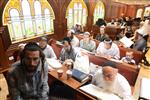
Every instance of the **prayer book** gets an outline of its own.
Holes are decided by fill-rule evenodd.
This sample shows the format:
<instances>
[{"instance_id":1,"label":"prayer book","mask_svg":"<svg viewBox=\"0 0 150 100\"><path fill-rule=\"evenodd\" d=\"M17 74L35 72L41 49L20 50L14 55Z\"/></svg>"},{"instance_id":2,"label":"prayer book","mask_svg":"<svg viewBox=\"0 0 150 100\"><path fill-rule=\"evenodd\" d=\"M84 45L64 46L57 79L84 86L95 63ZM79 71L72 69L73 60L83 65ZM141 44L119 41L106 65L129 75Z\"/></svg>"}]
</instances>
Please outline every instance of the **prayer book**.
<instances>
[{"instance_id":1,"label":"prayer book","mask_svg":"<svg viewBox=\"0 0 150 100\"><path fill-rule=\"evenodd\" d=\"M61 68L62 66L63 65L59 62L60 61L53 58L46 58L46 60L49 66L55 69Z\"/></svg>"},{"instance_id":2,"label":"prayer book","mask_svg":"<svg viewBox=\"0 0 150 100\"><path fill-rule=\"evenodd\" d=\"M130 39L125 36L118 41L122 42L125 46L126 47L130 47L134 42L130 40Z\"/></svg>"},{"instance_id":3,"label":"prayer book","mask_svg":"<svg viewBox=\"0 0 150 100\"><path fill-rule=\"evenodd\" d=\"M72 77L76 79L76 80L80 82L84 82L88 80L89 80L89 75L77 69L73 69L72 72Z\"/></svg>"},{"instance_id":4,"label":"prayer book","mask_svg":"<svg viewBox=\"0 0 150 100\"><path fill-rule=\"evenodd\" d=\"M94 97L98 99L99 100L122 100L120 97L110 92L106 91L103 90L103 89L96 86L92 84L88 84L86 85L85 85L79 88L79 89L88 94L89 94Z\"/></svg>"}]
</instances>

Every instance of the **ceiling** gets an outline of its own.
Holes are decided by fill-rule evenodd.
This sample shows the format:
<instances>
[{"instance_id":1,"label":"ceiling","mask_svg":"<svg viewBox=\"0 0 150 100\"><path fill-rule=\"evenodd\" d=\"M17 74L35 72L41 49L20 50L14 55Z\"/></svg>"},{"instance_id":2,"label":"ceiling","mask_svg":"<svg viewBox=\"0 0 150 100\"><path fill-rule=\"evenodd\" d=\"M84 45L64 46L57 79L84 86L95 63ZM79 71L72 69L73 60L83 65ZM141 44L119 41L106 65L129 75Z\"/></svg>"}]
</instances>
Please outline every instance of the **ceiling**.
<instances>
[{"instance_id":1,"label":"ceiling","mask_svg":"<svg viewBox=\"0 0 150 100\"><path fill-rule=\"evenodd\" d=\"M131 5L130 4L134 5L132 4L137 5L146 5L144 6L150 5L150 0L113 0L111 1L118 2L127 4Z\"/></svg>"}]
</instances>

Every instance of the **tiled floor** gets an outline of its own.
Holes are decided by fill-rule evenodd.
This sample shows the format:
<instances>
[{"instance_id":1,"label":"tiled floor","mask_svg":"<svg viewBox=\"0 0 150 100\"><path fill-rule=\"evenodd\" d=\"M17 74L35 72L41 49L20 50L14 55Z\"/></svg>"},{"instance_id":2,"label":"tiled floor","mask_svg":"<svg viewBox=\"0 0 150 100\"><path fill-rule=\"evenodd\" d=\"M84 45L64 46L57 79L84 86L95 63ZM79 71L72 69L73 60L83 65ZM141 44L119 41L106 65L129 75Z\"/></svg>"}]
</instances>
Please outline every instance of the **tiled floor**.
<instances>
[{"instance_id":1,"label":"tiled floor","mask_svg":"<svg viewBox=\"0 0 150 100\"><path fill-rule=\"evenodd\" d=\"M3 75L4 74L0 74L0 85L1 89L0 94L0 100L7 100L8 90L7 84L5 79Z\"/></svg>"}]
</instances>

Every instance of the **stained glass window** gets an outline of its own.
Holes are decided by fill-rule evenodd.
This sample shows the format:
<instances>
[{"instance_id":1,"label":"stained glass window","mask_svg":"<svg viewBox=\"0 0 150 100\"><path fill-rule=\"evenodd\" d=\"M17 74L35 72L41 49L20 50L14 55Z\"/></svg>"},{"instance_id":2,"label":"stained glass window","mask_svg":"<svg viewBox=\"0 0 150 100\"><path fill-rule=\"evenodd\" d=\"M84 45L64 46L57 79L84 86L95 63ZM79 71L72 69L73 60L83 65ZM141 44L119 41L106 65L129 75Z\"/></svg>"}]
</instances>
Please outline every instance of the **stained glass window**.
<instances>
[{"instance_id":1,"label":"stained glass window","mask_svg":"<svg viewBox=\"0 0 150 100\"><path fill-rule=\"evenodd\" d=\"M137 11L136 18L142 17L143 9L138 9Z\"/></svg>"},{"instance_id":2,"label":"stained glass window","mask_svg":"<svg viewBox=\"0 0 150 100\"><path fill-rule=\"evenodd\" d=\"M145 17L150 16L150 7L146 7L144 13L144 15Z\"/></svg>"},{"instance_id":3,"label":"stained glass window","mask_svg":"<svg viewBox=\"0 0 150 100\"><path fill-rule=\"evenodd\" d=\"M43 34L53 34L54 29L53 27L54 13L50 5L47 1L48 0L9 0L5 8L3 15L3 23L4 25L8 25L9 32L12 42L16 42L21 41L25 39L27 40L28 39L32 38L36 36L40 36Z\"/></svg>"},{"instance_id":4,"label":"stained glass window","mask_svg":"<svg viewBox=\"0 0 150 100\"><path fill-rule=\"evenodd\" d=\"M77 23L82 25L83 26L87 25L86 24L87 16L88 15L87 12L87 8L83 0L72 0L69 5L67 9L66 17L67 19L67 25L69 29L76 25Z\"/></svg>"},{"instance_id":5,"label":"stained glass window","mask_svg":"<svg viewBox=\"0 0 150 100\"><path fill-rule=\"evenodd\" d=\"M105 19L104 18L105 12L105 8L103 3L104 2L100 1L96 4L94 11L94 25L99 18Z\"/></svg>"}]
</instances>

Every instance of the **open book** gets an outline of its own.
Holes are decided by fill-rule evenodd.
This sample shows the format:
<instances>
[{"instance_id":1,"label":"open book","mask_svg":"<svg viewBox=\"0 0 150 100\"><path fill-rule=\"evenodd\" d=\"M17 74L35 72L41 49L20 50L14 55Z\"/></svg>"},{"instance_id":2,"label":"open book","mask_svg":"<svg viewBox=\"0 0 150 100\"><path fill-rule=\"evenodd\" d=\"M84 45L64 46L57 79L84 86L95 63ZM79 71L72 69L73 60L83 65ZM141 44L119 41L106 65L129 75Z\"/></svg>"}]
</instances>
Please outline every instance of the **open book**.
<instances>
[{"instance_id":1,"label":"open book","mask_svg":"<svg viewBox=\"0 0 150 100\"><path fill-rule=\"evenodd\" d=\"M81 90L95 97L100 100L121 100L121 98L114 94L109 92L107 92L100 88L92 84L87 84L89 85L85 85L81 87L80 86L80 90Z\"/></svg>"},{"instance_id":2,"label":"open book","mask_svg":"<svg viewBox=\"0 0 150 100\"><path fill-rule=\"evenodd\" d=\"M146 78L142 78L141 83L140 96L140 98L143 98L147 100L150 100L150 92L149 94L150 88L150 79Z\"/></svg>"},{"instance_id":3,"label":"open book","mask_svg":"<svg viewBox=\"0 0 150 100\"><path fill-rule=\"evenodd\" d=\"M46 60L49 66L55 69L63 67L61 66L63 65L59 62L60 61L52 58L46 58Z\"/></svg>"},{"instance_id":4,"label":"open book","mask_svg":"<svg viewBox=\"0 0 150 100\"><path fill-rule=\"evenodd\" d=\"M134 42L130 40L130 39L125 36L118 41L122 42L126 47L130 47Z\"/></svg>"}]
</instances>

